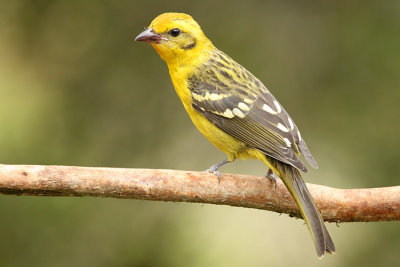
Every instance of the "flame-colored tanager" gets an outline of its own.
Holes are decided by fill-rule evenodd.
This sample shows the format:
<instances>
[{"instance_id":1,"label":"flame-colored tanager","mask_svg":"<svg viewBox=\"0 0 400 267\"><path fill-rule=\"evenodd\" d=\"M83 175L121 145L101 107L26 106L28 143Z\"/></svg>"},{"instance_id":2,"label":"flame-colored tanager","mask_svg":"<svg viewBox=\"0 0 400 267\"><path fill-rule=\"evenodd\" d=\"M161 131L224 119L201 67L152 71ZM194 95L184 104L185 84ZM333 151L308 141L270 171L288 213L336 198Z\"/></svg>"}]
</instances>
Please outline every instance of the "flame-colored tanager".
<instances>
[{"instance_id":1,"label":"flame-colored tanager","mask_svg":"<svg viewBox=\"0 0 400 267\"><path fill-rule=\"evenodd\" d=\"M214 145L227 154L227 159L212 166L207 170L216 174L220 179L219 167L238 158L246 159L248 158L259 159L269 167L268 176L273 179L273 173L277 174L285 184L297 204L304 219L311 233L319 258L326 253L335 253L335 246L325 226L322 218L301 176L300 171L307 172L307 168L300 158L301 154L312 167L317 168L317 164L294 122L281 105L259 79L227 55L216 48L204 34L199 25L190 15L179 13L164 13L153 20L148 28L136 37L136 41L149 42L167 64L173 85L191 119L200 132Z\"/></svg>"}]
</instances>

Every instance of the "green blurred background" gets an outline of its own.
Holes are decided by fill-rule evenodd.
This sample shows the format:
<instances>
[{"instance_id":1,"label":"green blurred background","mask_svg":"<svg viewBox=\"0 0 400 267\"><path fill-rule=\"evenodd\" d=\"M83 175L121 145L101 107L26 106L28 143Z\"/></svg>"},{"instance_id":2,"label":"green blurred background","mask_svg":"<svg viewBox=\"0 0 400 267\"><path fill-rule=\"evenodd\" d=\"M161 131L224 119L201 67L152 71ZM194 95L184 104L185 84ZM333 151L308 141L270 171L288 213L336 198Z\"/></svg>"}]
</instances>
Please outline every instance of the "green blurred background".
<instances>
[{"instance_id":1,"label":"green blurred background","mask_svg":"<svg viewBox=\"0 0 400 267\"><path fill-rule=\"evenodd\" d=\"M132 41L160 12L175 11L189 13L197 20L214 44L246 67L265 83L295 120L320 166L319 171L312 171L304 178L309 182L344 188L379 187L398 185L400 91L400 1L177 1L58 1L36 0L12 1L0 0L0 162L4 164L39 164L201 170L224 158L223 154L206 141L191 123L172 87L166 66L150 46ZM318 260L309 234L302 221L265 211L210 205L90 198L61 198L0 196L0 266L320 266L398 266L400 257L400 222L328 224L328 228L336 243L338 254ZM256 161L238 162L223 168L224 172L264 175L267 167Z\"/></svg>"}]
</instances>

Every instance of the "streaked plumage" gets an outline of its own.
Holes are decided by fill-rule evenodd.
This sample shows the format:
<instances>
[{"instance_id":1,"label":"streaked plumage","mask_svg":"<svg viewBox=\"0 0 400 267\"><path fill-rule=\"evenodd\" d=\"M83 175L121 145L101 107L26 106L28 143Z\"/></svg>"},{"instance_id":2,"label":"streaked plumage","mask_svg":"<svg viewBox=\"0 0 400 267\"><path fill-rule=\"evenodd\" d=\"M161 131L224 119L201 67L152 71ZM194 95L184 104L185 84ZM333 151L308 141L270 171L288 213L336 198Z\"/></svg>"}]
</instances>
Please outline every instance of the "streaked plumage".
<instances>
[{"instance_id":1,"label":"streaked plumage","mask_svg":"<svg viewBox=\"0 0 400 267\"><path fill-rule=\"evenodd\" d=\"M247 145L285 163L292 165L302 171L307 172L307 168L299 158L301 153L307 155L306 160L316 169L317 165L292 119L270 92L255 76L222 52L216 49L211 54L209 60L200 65L188 79L188 86L193 98L193 107L202 114L217 127L243 142Z\"/></svg>"},{"instance_id":2,"label":"streaked plumage","mask_svg":"<svg viewBox=\"0 0 400 267\"><path fill-rule=\"evenodd\" d=\"M261 160L275 173L280 177L294 198L311 233L316 247L318 256L322 256L327 252L334 252L335 248L330 236L303 180L299 171L308 172L307 166L300 160L301 154L312 167L317 168L317 164L310 152L297 127L286 111L263 84L252 74L228 56L217 49L203 33L199 25L189 15L178 13L165 13L154 19L149 28L138 36L135 40L150 42L168 66L170 75L176 91L193 122L202 134L212 143L228 155L228 160L212 166L209 170L218 174L218 168L227 162L231 162L237 158L253 158Z\"/></svg>"}]
</instances>

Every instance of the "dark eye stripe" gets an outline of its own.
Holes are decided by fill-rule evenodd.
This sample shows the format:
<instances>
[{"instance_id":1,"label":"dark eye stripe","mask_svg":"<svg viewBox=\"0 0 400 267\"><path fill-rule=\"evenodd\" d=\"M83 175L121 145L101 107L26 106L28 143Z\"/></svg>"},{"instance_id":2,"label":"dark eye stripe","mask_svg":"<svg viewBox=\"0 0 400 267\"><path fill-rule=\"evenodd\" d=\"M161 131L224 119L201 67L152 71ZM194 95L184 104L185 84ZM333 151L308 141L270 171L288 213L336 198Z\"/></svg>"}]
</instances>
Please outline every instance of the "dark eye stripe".
<instances>
[{"instance_id":1,"label":"dark eye stripe","mask_svg":"<svg viewBox=\"0 0 400 267\"><path fill-rule=\"evenodd\" d=\"M196 45L196 41L194 41L194 42L187 45L181 47L181 48L186 50L194 48Z\"/></svg>"}]
</instances>

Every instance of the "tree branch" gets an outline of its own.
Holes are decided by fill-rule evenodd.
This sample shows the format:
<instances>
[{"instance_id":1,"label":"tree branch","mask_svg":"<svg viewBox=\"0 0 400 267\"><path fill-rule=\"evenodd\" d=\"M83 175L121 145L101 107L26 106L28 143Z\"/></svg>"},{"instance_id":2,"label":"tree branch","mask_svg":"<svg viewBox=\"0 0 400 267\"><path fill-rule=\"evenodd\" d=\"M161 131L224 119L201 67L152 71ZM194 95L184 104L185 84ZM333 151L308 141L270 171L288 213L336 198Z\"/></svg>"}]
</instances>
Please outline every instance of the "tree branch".
<instances>
[{"instance_id":1,"label":"tree branch","mask_svg":"<svg viewBox=\"0 0 400 267\"><path fill-rule=\"evenodd\" d=\"M14 195L57 196L89 196L151 200L219 204L268 210L287 214L297 217L301 216L292 198L282 182L278 180L276 188L271 180L261 177L227 174L223 174L220 185L216 176L210 173L169 170L137 169L103 168L60 166L18 165L0 165L0 193ZM400 220L400 186L380 188L360 189L338 189L312 184L307 184L310 191L325 220L332 222L360 222Z\"/></svg>"}]
</instances>

